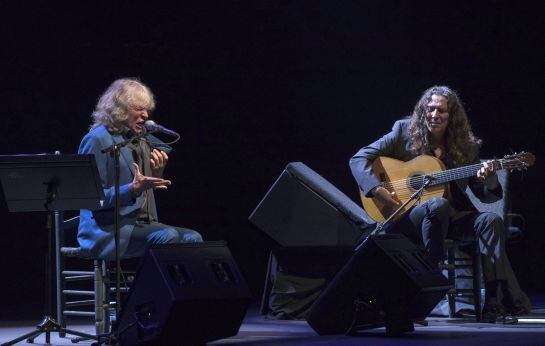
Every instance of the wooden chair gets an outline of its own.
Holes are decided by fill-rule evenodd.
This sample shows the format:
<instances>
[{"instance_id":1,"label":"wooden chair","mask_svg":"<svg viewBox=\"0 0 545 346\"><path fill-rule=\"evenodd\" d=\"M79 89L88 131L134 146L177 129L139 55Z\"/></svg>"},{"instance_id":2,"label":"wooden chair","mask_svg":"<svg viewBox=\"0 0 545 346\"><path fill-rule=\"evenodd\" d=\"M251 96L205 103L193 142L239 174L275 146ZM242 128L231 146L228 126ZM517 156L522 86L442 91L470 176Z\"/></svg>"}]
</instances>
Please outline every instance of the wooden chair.
<instances>
[{"instance_id":1,"label":"wooden chair","mask_svg":"<svg viewBox=\"0 0 545 346\"><path fill-rule=\"evenodd\" d=\"M483 286L482 283L482 271L479 246L477 238L471 241L459 241L447 239L445 245L447 252L447 262L448 276L454 288L448 293L449 317L456 317L456 301L458 300L467 304L472 304L475 312L476 320L480 322L482 318L481 311ZM495 203L482 203L468 188L466 192L473 203L480 212L493 212L499 215L504 221L507 233L506 236L507 241L513 242L519 240L522 236L525 225L525 221L521 214L515 214L511 212L509 184L509 170L502 170L497 172L499 181L503 189L503 198ZM480 259L475 262L475 258Z\"/></svg>"},{"instance_id":2,"label":"wooden chair","mask_svg":"<svg viewBox=\"0 0 545 346\"><path fill-rule=\"evenodd\" d=\"M79 225L79 216L64 220L63 213L59 213L56 225L56 276L57 320L60 325L66 326L68 316L89 317L94 320L96 336L108 333L111 327L110 313L115 307L115 299L110 299L115 292L115 288L111 284L113 280L109 279L115 274L110 268L110 262L101 259L91 258L84 255L80 247L65 247L68 238L74 239ZM134 278L134 272L123 273L126 279L121 288L121 292L128 292L130 283ZM87 266L83 271L76 268L83 265ZM71 341L75 342L82 340L80 337Z\"/></svg>"}]
</instances>

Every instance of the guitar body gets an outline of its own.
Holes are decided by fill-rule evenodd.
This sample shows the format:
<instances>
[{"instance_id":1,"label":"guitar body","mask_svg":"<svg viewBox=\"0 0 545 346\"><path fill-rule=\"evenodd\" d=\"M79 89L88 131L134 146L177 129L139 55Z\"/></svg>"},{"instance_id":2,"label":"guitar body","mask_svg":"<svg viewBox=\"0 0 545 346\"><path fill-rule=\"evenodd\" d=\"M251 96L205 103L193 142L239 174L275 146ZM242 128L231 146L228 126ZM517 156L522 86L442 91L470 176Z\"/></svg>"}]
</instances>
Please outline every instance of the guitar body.
<instances>
[{"instance_id":1,"label":"guitar body","mask_svg":"<svg viewBox=\"0 0 545 346\"><path fill-rule=\"evenodd\" d=\"M425 180L429 183L416 203L409 203L395 216L396 220L415 204L421 203L435 197L444 197L448 191L448 182L475 176L484 165L481 163L447 170L442 161L432 156L421 155L407 162L380 156L373 161L372 169L383 187L391 192L395 192L395 197L401 205L408 201L412 195L422 187ZM535 161L535 157L531 152L523 152L505 155L503 159L486 161L488 165L492 165L495 170L505 169L514 170L524 170L533 165ZM388 219L399 207L387 207L374 199L365 197L360 190L361 197L364 208L370 217L379 223Z\"/></svg>"},{"instance_id":2,"label":"guitar body","mask_svg":"<svg viewBox=\"0 0 545 346\"><path fill-rule=\"evenodd\" d=\"M406 162L386 157L379 157L374 160L372 167L374 173L385 188L396 194L396 199L402 204L408 200L414 192L418 190L419 186L415 183L415 179L411 181L410 178L443 171L445 168L444 163L435 157L423 155ZM362 202L365 210L370 217L378 222L382 222L387 219L390 215L396 211L397 207L389 207L385 206L373 198L365 197L360 190ZM421 203L431 198L445 196L448 185L442 184L431 186L425 189L418 203ZM414 204L410 203L395 217L398 218Z\"/></svg>"}]
</instances>

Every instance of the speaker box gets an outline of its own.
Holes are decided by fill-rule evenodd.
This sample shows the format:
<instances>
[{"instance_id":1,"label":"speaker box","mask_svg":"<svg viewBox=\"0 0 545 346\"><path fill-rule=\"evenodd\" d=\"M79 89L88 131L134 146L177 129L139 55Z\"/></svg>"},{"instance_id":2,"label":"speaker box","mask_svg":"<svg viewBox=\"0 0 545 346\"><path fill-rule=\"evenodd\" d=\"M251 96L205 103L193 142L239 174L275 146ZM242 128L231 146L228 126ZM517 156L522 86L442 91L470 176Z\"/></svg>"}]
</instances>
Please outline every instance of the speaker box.
<instances>
[{"instance_id":1,"label":"speaker box","mask_svg":"<svg viewBox=\"0 0 545 346\"><path fill-rule=\"evenodd\" d=\"M271 318L288 319L301 319L306 317L311 306L316 298L350 257L353 247L361 237L372 230L373 222L362 209L348 197L320 175L301 162L293 162L288 164L249 217L250 221L279 245L274 247L267 271L262 299L261 312Z\"/></svg>"},{"instance_id":2,"label":"speaker box","mask_svg":"<svg viewBox=\"0 0 545 346\"><path fill-rule=\"evenodd\" d=\"M384 326L388 334L394 335L413 330L413 320L424 320L451 287L448 281L428 259L424 251L416 246L401 234L390 234L369 237L357 247L351 258L315 302L311 308L307 321L310 326L320 335L349 333L363 329Z\"/></svg>"},{"instance_id":3,"label":"speaker box","mask_svg":"<svg viewBox=\"0 0 545 346\"><path fill-rule=\"evenodd\" d=\"M250 302L250 293L238 268L224 242L203 242L205 243L168 244L151 247L142 260L129 293L120 312L119 320L116 326L116 334L120 345L154 345L197 344L232 336L237 334Z\"/></svg>"},{"instance_id":4,"label":"speaker box","mask_svg":"<svg viewBox=\"0 0 545 346\"><path fill-rule=\"evenodd\" d=\"M282 246L319 246L354 245L363 234L372 230L374 222L368 218L367 214L348 197L321 176L299 161L288 164L281 174L249 217L250 221L261 230Z\"/></svg>"}]
</instances>

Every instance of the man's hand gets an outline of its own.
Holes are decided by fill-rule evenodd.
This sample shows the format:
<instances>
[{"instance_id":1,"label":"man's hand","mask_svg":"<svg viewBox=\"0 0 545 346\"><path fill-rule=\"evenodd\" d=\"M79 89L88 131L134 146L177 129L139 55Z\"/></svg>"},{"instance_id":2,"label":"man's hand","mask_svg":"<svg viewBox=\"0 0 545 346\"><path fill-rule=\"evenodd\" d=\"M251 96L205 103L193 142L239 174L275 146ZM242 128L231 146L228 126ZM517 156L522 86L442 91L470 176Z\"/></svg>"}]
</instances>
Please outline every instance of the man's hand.
<instances>
[{"instance_id":1,"label":"man's hand","mask_svg":"<svg viewBox=\"0 0 545 346\"><path fill-rule=\"evenodd\" d=\"M496 166L494 161L487 161L483 163L483 167L478 170L477 174L477 178L481 180L481 181L485 181L488 189L493 190L498 187L498 183L499 184L497 180L487 180L486 178L492 176L496 174Z\"/></svg>"},{"instance_id":2,"label":"man's hand","mask_svg":"<svg viewBox=\"0 0 545 346\"><path fill-rule=\"evenodd\" d=\"M389 191L385 188L381 186L377 186L373 191L373 196L381 203L386 206L393 207L399 206L400 202L396 200L396 196L395 192L391 192Z\"/></svg>"},{"instance_id":3,"label":"man's hand","mask_svg":"<svg viewBox=\"0 0 545 346\"><path fill-rule=\"evenodd\" d=\"M159 177L159 178L163 177L163 173L168 161L168 155L163 151L157 149L153 149L153 150L150 154L150 165L152 172L152 176L155 177Z\"/></svg>"},{"instance_id":4,"label":"man's hand","mask_svg":"<svg viewBox=\"0 0 545 346\"><path fill-rule=\"evenodd\" d=\"M167 189L171 185L171 181L160 178L154 177L150 177L142 175L138 166L136 163L133 163L135 171L134 180L133 178L132 187L133 195L138 196L144 191L150 189Z\"/></svg>"}]
</instances>

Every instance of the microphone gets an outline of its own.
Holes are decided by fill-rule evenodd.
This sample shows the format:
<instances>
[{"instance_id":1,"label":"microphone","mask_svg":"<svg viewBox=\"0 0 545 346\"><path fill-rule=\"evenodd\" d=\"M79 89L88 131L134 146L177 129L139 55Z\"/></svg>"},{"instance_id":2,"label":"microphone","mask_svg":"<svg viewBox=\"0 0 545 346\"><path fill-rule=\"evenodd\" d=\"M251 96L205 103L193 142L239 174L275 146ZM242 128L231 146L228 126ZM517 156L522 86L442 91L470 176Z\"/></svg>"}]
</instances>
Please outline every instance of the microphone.
<instances>
[{"instance_id":1,"label":"microphone","mask_svg":"<svg viewBox=\"0 0 545 346\"><path fill-rule=\"evenodd\" d=\"M152 120L146 120L144 124L145 127L147 131L152 132L160 132L173 136L180 137L180 135L176 132L158 124L157 124Z\"/></svg>"}]
</instances>

